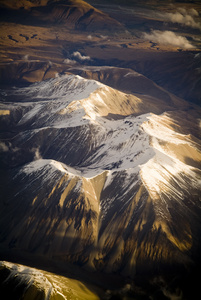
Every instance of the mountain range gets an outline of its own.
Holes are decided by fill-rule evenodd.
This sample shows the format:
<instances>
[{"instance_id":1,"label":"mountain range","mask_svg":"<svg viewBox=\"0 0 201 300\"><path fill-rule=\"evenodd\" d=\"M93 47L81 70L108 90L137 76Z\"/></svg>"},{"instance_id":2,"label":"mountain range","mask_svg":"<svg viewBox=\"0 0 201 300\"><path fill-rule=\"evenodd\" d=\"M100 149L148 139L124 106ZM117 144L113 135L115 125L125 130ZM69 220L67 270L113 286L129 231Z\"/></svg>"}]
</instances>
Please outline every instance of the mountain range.
<instances>
[{"instance_id":1,"label":"mountain range","mask_svg":"<svg viewBox=\"0 0 201 300\"><path fill-rule=\"evenodd\" d=\"M199 292L200 242L201 226L200 222L201 206L201 115L198 74L200 53L198 48L192 50L156 49L148 43L125 32L126 38L121 36L126 25L82 1L0 1L6 16L11 18L6 22L2 19L1 73L0 132L0 184L1 188L0 215L0 281L1 289L14 297L14 291L18 291L16 299L69 299L146 299L191 299ZM180 89L174 94L177 81L170 83L180 76ZM17 22L23 16L30 16L30 23L26 29L28 19ZM173 80L168 78L169 70L173 70ZM109 27L116 32L106 34ZM163 59L167 57L171 59L169 64ZM184 66L183 60L189 58Z\"/></svg>"}]
</instances>

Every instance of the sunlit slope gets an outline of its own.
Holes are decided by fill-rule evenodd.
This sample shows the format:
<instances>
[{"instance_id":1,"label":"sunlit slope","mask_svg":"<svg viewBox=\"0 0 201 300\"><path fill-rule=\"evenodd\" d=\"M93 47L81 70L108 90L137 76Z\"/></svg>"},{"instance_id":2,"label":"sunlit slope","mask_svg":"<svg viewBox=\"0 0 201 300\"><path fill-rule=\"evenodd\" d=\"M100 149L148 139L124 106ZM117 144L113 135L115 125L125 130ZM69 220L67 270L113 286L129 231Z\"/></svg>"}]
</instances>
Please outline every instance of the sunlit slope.
<instances>
[{"instance_id":1,"label":"sunlit slope","mask_svg":"<svg viewBox=\"0 0 201 300\"><path fill-rule=\"evenodd\" d=\"M88 79L92 79L97 80L107 85L124 92L139 95L140 98L143 99L143 105L147 104L146 105L147 112L155 112L159 113L159 111L169 110L171 104L172 109L179 106L179 98L163 89L148 78L139 73L128 68L124 68L103 66L81 66L83 67L76 66L69 69L70 72L77 74ZM157 106L158 112L156 109ZM165 108L165 104L167 105Z\"/></svg>"},{"instance_id":2,"label":"sunlit slope","mask_svg":"<svg viewBox=\"0 0 201 300\"><path fill-rule=\"evenodd\" d=\"M8 102L1 105L1 111L9 112L1 115L2 128L10 131L10 139L1 141L1 158L8 175L10 187L4 186L3 200L0 209L0 238L2 247L6 248L22 250L34 256L39 254L54 260L75 263L87 269L111 273L116 272L126 276L132 276L143 270L152 270L166 264L170 266L176 264L187 265L191 262L199 246L200 222L200 199L201 173L200 169L201 153L199 112L192 109L190 113L176 110L176 104L186 109L189 105L179 99L174 105L174 111L164 112L168 103L158 100L158 107L153 106L154 113L147 110L146 102L140 98L120 92L93 80L87 80L77 76L64 76L32 85L26 88L16 89L3 95ZM188 126L192 126L192 135L188 134Z\"/></svg>"},{"instance_id":3,"label":"sunlit slope","mask_svg":"<svg viewBox=\"0 0 201 300\"><path fill-rule=\"evenodd\" d=\"M96 300L100 299L97 295L88 289L86 285L79 281L62 276L51 273L22 265L2 261L0 264L0 285L1 293L8 299L16 299L33 300L37 299L44 300L42 299L55 300L65 300L70 299L75 300Z\"/></svg>"}]
</instances>

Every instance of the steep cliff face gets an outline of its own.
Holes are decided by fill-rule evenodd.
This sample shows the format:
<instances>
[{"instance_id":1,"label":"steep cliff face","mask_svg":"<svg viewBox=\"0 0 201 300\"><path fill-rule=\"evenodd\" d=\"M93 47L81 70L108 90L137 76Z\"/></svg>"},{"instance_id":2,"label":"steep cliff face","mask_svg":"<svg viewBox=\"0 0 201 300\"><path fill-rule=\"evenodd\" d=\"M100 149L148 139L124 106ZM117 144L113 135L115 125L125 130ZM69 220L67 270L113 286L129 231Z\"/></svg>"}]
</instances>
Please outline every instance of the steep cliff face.
<instances>
[{"instance_id":1,"label":"steep cliff face","mask_svg":"<svg viewBox=\"0 0 201 300\"><path fill-rule=\"evenodd\" d=\"M201 208L200 199L201 173L200 168L201 154L199 112L192 111L190 115L182 111L167 112L159 115L147 112L142 99L118 91L92 80L88 80L70 74L31 85L31 86L1 93L7 103L1 104L2 137L9 132L10 138L1 140L1 158L10 182L9 186L4 186L3 199L1 203L0 234L1 247L25 251L34 255L41 255L60 261L73 262L91 270L120 273L125 276L133 276L142 269L149 270L163 264L178 264L185 265L189 264L199 243L200 223L199 216ZM187 134L190 125L192 125L194 135ZM159 110L163 110L162 104Z\"/></svg>"}]
</instances>

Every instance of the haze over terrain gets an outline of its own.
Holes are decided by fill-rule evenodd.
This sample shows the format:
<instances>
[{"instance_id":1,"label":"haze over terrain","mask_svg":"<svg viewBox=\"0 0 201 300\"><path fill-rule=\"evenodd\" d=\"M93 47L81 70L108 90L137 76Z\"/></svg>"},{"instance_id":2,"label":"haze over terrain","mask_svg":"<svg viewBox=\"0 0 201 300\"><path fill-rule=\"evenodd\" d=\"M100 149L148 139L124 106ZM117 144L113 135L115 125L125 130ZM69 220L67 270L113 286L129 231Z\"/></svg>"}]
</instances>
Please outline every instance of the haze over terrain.
<instances>
[{"instance_id":1,"label":"haze over terrain","mask_svg":"<svg viewBox=\"0 0 201 300\"><path fill-rule=\"evenodd\" d=\"M201 106L201 1L124 1L40 0L0 1L0 210L0 290L13 299L195 299L199 292L201 257Z\"/></svg>"}]
</instances>

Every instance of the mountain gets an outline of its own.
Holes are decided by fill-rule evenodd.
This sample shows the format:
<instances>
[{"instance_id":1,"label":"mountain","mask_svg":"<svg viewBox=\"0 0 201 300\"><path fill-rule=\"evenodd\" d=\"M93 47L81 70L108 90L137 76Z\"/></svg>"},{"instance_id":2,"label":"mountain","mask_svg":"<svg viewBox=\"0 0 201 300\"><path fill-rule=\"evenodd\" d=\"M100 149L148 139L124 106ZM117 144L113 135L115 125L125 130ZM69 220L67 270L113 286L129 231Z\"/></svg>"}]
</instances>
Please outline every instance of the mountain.
<instances>
[{"instance_id":1,"label":"mountain","mask_svg":"<svg viewBox=\"0 0 201 300\"><path fill-rule=\"evenodd\" d=\"M24 265L16 264L3 261L0 264L0 271L1 281L0 286L2 295L6 295L7 299L19 299L20 296L23 295L23 299L31 300L40 299L61 300L68 299L89 300L98 300L99 298L96 293L91 291L87 286L77 280L76 280L62 276L59 276L50 272L28 267Z\"/></svg>"},{"instance_id":2,"label":"mountain","mask_svg":"<svg viewBox=\"0 0 201 300\"><path fill-rule=\"evenodd\" d=\"M17 21L21 20L26 23L38 23L39 22L55 24L62 24L71 28L81 30L93 31L100 30L112 30L116 29L121 31L123 27L117 20L113 19L106 14L95 8L89 4L81 0L58 0L50 1L46 0L34 1L27 0L17 1L6 1L2 0L0 3L0 7L2 7L4 16L3 17L11 18L13 23L17 17Z\"/></svg>"},{"instance_id":3,"label":"mountain","mask_svg":"<svg viewBox=\"0 0 201 300\"><path fill-rule=\"evenodd\" d=\"M106 66L81 66L70 67L69 71L74 74L76 74L88 79L94 79L99 81L114 88L124 92L133 94L142 98L146 103L147 111L159 112L161 108L161 104L163 103L161 112L165 111L165 104L167 105L166 109L168 110L172 107L178 107L179 103L181 104L180 99L173 94L164 89L151 80L147 77L129 68L125 68ZM151 103L151 107L149 109L149 103ZM184 104L182 100L182 105ZM14 74L14 72L11 73Z\"/></svg>"},{"instance_id":4,"label":"mountain","mask_svg":"<svg viewBox=\"0 0 201 300\"><path fill-rule=\"evenodd\" d=\"M160 275L169 280L169 271L175 280L182 275L183 269L189 275L188 281L195 266L200 263L199 258L200 243L199 239L201 227L200 220L201 207L200 202L201 164L200 107L194 107L181 99L169 104L156 98L153 106L145 99L121 92L94 80L84 79L78 75L66 75L33 84L27 87L16 88L0 91L3 98L1 105L1 161L4 169L1 178L3 200L0 205L0 251L5 254L5 248L10 254L18 253L20 257L27 256L33 261L39 256L59 264L72 263L88 271L93 272L94 276L108 274L125 278L140 278L141 274L146 274L145 278L151 285L150 274L159 281ZM182 289L185 281L179 282L177 288Z\"/></svg>"}]
</instances>

